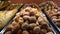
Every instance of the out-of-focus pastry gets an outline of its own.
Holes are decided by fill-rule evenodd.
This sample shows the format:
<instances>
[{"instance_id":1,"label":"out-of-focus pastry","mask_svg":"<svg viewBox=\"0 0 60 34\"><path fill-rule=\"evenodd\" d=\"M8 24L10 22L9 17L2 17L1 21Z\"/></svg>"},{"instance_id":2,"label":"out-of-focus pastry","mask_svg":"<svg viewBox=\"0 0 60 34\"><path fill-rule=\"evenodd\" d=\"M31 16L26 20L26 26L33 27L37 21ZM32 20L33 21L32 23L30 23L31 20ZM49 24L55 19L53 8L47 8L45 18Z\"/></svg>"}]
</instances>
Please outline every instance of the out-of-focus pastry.
<instances>
[{"instance_id":1,"label":"out-of-focus pastry","mask_svg":"<svg viewBox=\"0 0 60 34\"><path fill-rule=\"evenodd\" d=\"M8 10L6 10L1 14L1 16L0 16L0 29L3 28L16 13L16 12L18 12L18 9L19 9L20 5L13 5L11 4L11 6L8 7ZM12 8L11 7L12 7ZM11 9L10 9L11 8Z\"/></svg>"},{"instance_id":2,"label":"out-of-focus pastry","mask_svg":"<svg viewBox=\"0 0 60 34\"><path fill-rule=\"evenodd\" d=\"M12 3L9 1L1 1L0 4L0 9L3 9Z\"/></svg>"},{"instance_id":3,"label":"out-of-focus pastry","mask_svg":"<svg viewBox=\"0 0 60 34\"><path fill-rule=\"evenodd\" d=\"M56 25L60 26L59 24L60 24L60 19L59 21L60 17L60 8L58 8L58 7L53 1L50 1L46 2L39 6L41 7L42 6L43 7L42 11L46 11L44 12L49 16L47 17L52 18L50 19L54 21ZM58 20L59 22L57 22Z\"/></svg>"}]
</instances>

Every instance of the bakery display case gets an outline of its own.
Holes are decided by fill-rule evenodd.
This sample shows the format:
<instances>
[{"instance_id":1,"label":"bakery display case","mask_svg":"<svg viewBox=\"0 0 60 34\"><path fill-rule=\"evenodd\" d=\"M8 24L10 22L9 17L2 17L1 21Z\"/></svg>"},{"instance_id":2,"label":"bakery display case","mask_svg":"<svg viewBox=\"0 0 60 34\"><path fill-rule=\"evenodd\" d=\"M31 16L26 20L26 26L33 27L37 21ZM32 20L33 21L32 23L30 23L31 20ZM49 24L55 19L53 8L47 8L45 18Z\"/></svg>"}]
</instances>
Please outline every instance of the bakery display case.
<instances>
[{"instance_id":1,"label":"bakery display case","mask_svg":"<svg viewBox=\"0 0 60 34\"><path fill-rule=\"evenodd\" d=\"M12 34L10 33L17 34L56 34L54 30L50 24L49 24L48 20L47 20L45 15L40 11L39 7L35 4L36 5L32 4L25 4L22 8L20 12L18 12L13 20L12 24L8 26L5 32L5 34ZM47 31L44 31L45 30ZM21 31L21 32L20 33L20 31Z\"/></svg>"},{"instance_id":2,"label":"bakery display case","mask_svg":"<svg viewBox=\"0 0 60 34\"><path fill-rule=\"evenodd\" d=\"M52 0L41 0L43 1L39 0L34 0L36 1L32 0L27 1L29 0L14 0L16 1L12 0L1 0L0 3L0 34L60 34L60 11L59 4Z\"/></svg>"}]
</instances>

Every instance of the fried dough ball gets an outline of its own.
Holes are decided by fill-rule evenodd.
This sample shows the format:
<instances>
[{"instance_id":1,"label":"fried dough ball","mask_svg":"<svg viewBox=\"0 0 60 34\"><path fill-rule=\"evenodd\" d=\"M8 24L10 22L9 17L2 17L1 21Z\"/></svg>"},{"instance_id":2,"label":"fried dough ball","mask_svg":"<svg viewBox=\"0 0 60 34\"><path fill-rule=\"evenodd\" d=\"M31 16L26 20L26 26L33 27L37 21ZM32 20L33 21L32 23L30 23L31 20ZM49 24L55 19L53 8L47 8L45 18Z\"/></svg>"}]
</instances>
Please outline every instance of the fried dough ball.
<instances>
[{"instance_id":1,"label":"fried dough ball","mask_svg":"<svg viewBox=\"0 0 60 34\"><path fill-rule=\"evenodd\" d=\"M37 22L39 21L36 21L36 25L41 25Z\"/></svg>"},{"instance_id":2,"label":"fried dough ball","mask_svg":"<svg viewBox=\"0 0 60 34\"><path fill-rule=\"evenodd\" d=\"M47 29L49 27L47 23L43 22L42 21L41 28L42 29Z\"/></svg>"},{"instance_id":3,"label":"fried dough ball","mask_svg":"<svg viewBox=\"0 0 60 34\"><path fill-rule=\"evenodd\" d=\"M57 19L57 16L52 16L51 19Z\"/></svg>"},{"instance_id":4,"label":"fried dough ball","mask_svg":"<svg viewBox=\"0 0 60 34\"><path fill-rule=\"evenodd\" d=\"M33 30L34 34L39 34L40 32L40 28L41 27L37 26L36 27L35 26Z\"/></svg>"},{"instance_id":5,"label":"fried dough ball","mask_svg":"<svg viewBox=\"0 0 60 34\"><path fill-rule=\"evenodd\" d=\"M10 31L6 32L4 33L6 34L12 34L12 32Z\"/></svg>"},{"instance_id":6,"label":"fried dough ball","mask_svg":"<svg viewBox=\"0 0 60 34\"><path fill-rule=\"evenodd\" d=\"M35 16L31 16L29 19L30 24L31 23L35 23L36 21L36 17Z\"/></svg>"},{"instance_id":7,"label":"fried dough ball","mask_svg":"<svg viewBox=\"0 0 60 34\"><path fill-rule=\"evenodd\" d=\"M21 30L19 30L18 29L17 34L21 34Z\"/></svg>"},{"instance_id":8,"label":"fried dough ball","mask_svg":"<svg viewBox=\"0 0 60 34\"><path fill-rule=\"evenodd\" d=\"M24 10L28 9L29 10L33 9L30 7L26 7Z\"/></svg>"},{"instance_id":9,"label":"fried dough ball","mask_svg":"<svg viewBox=\"0 0 60 34\"><path fill-rule=\"evenodd\" d=\"M52 31L50 27L48 27L47 30L47 32L51 32Z\"/></svg>"},{"instance_id":10,"label":"fried dough ball","mask_svg":"<svg viewBox=\"0 0 60 34\"><path fill-rule=\"evenodd\" d=\"M23 23L21 26L22 29L24 30L28 29L29 25L28 27L29 24L27 23Z\"/></svg>"},{"instance_id":11,"label":"fried dough ball","mask_svg":"<svg viewBox=\"0 0 60 34\"><path fill-rule=\"evenodd\" d=\"M21 24L24 22L23 18L21 17L18 18L18 23Z\"/></svg>"},{"instance_id":12,"label":"fried dough ball","mask_svg":"<svg viewBox=\"0 0 60 34\"><path fill-rule=\"evenodd\" d=\"M30 12L30 10L29 9L25 9L25 12Z\"/></svg>"},{"instance_id":13,"label":"fried dough ball","mask_svg":"<svg viewBox=\"0 0 60 34\"><path fill-rule=\"evenodd\" d=\"M38 22L40 25L43 20L40 16L38 19Z\"/></svg>"},{"instance_id":14,"label":"fried dough ball","mask_svg":"<svg viewBox=\"0 0 60 34\"><path fill-rule=\"evenodd\" d=\"M60 26L60 21L56 21L55 25L56 24L58 26Z\"/></svg>"},{"instance_id":15,"label":"fried dough ball","mask_svg":"<svg viewBox=\"0 0 60 34\"><path fill-rule=\"evenodd\" d=\"M26 15L24 16L23 17L23 18L25 21L29 19L31 17Z\"/></svg>"},{"instance_id":16,"label":"fried dough ball","mask_svg":"<svg viewBox=\"0 0 60 34\"><path fill-rule=\"evenodd\" d=\"M48 34L53 34L53 32L47 32L49 33L45 33Z\"/></svg>"},{"instance_id":17,"label":"fried dough ball","mask_svg":"<svg viewBox=\"0 0 60 34\"><path fill-rule=\"evenodd\" d=\"M60 19L60 16L57 17Z\"/></svg>"},{"instance_id":18,"label":"fried dough ball","mask_svg":"<svg viewBox=\"0 0 60 34\"><path fill-rule=\"evenodd\" d=\"M36 26L38 26L34 23L30 23L32 24L29 24L29 29L32 29Z\"/></svg>"},{"instance_id":19,"label":"fried dough ball","mask_svg":"<svg viewBox=\"0 0 60 34\"><path fill-rule=\"evenodd\" d=\"M14 28L12 25L9 25L5 32L10 31Z\"/></svg>"},{"instance_id":20,"label":"fried dough ball","mask_svg":"<svg viewBox=\"0 0 60 34\"><path fill-rule=\"evenodd\" d=\"M46 34L47 32L47 30L45 29L41 29L40 34Z\"/></svg>"},{"instance_id":21,"label":"fried dough ball","mask_svg":"<svg viewBox=\"0 0 60 34\"><path fill-rule=\"evenodd\" d=\"M29 34L29 32L25 30L21 33L24 34Z\"/></svg>"},{"instance_id":22,"label":"fried dough ball","mask_svg":"<svg viewBox=\"0 0 60 34\"><path fill-rule=\"evenodd\" d=\"M33 30L29 30L29 34L33 34Z\"/></svg>"},{"instance_id":23,"label":"fried dough ball","mask_svg":"<svg viewBox=\"0 0 60 34\"><path fill-rule=\"evenodd\" d=\"M35 13L36 18L39 19L37 18L41 15L37 13L36 15Z\"/></svg>"},{"instance_id":24,"label":"fried dough ball","mask_svg":"<svg viewBox=\"0 0 60 34\"><path fill-rule=\"evenodd\" d=\"M35 12L31 11L30 14L30 16L34 16L35 14Z\"/></svg>"},{"instance_id":25,"label":"fried dough ball","mask_svg":"<svg viewBox=\"0 0 60 34\"><path fill-rule=\"evenodd\" d=\"M29 16L30 15L29 12L24 12L23 15L25 15Z\"/></svg>"},{"instance_id":26,"label":"fried dough ball","mask_svg":"<svg viewBox=\"0 0 60 34\"><path fill-rule=\"evenodd\" d=\"M8 26L7 31L10 30L12 30L17 23L13 22L12 24Z\"/></svg>"}]
</instances>

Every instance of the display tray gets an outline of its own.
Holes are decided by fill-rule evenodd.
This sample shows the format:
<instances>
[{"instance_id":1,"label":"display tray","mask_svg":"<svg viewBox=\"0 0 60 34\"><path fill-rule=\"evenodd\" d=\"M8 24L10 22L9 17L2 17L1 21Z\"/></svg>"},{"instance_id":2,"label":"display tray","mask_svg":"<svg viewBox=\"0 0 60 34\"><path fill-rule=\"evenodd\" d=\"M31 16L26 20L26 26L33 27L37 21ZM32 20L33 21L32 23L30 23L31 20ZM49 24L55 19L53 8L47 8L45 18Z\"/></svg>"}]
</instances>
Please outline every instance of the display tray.
<instances>
[{"instance_id":1,"label":"display tray","mask_svg":"<svg viewBox=\"0 0 60 34\"><path fill-rule=\"evenodd\" d=\"M22 9L28 6L30 6L38 9L41 10L38 5L33 3L32 4L26 4L22 7ZM50 22L48 21L50 28L52 28L52 32L53 32L53 34L59 34L59 32L58 33L56 33L56 30L54 30L54 27L50 24ZM42 12L43 14L45 14ZM45 3L45 2L44 2ZM46 17L47 17L47 16ZM47 19L47 18L46 18Z\"/></svg>"},{"instance_id":2,"label":"display tray","mask_svg":"<svg viewBox=\"0 0 60 34\"><path fill-rule=\"evenodd\" d=\"M11 24L13 20L12 20L1 30L0 34L4 34L4 33L8 26L9 25ZM53 29L52 30L53 34L57 34L55 30L54 30L52 25L49 26Z\"/></svg>"},{"instance_id":3,"label":"display tray","mask_svg":"<svg viewBox=\"0 0 60 34\"><path fill-rule=\"evenodd\" d=\"M48 20L53 27L54 25L54 28L60 32L60 27L55 24L55 21L51 20L49 16L44 12L46 11L42 12L46 15Z\"/></svg>"},{"instance_id":4,"label":"display tray","mask_svg":"<svg viewBox=\"0 0 60 34\"><path fill-rule=\"evenodd\" d=\"M0 33L5 31L7 27L7 26L11 24L11 20L13 19L15 15L14 15L4 27L0 29ZM20 4L18 8L19 8L17 12L15 13L19 12L19 11L23 5L24 4ZM1 9L0 10L0 11L4 12L6 7L5 7Z\"/></svg>"},{"instance_id":5,"label":"display tray","mask_svg":"<svg viewBox=\"0 0 60 34\"><path fill-rule=\"evenodd\" d=\"M51 25L60 32L60 27L57 25L56 25L54 20L50 18L52 17L49 15L48 16L48 12L47 14L48 10L52 9L57 9L57 13L58 12L59 6L57 5L52 1L46 1L48 2L44 2L38 5L40 6L38 7L42 8L42 11L46 16ZM53 13L52 11L51 13ZM55 8L53 8L53 7L54 7Z\"/></svg>"},{"instance_id":6,"label":"display tray","mask_svg":"<svg viewBox=\"0 0 60 34\"><path fill-rule=\"evenodd\" d=\"M11 21L9 21L7 25L1 30L0 34L4 34L4 33L6 30L8 26L9 25L13 22L12 18L13 19L12 17ZM32 4L27 4L25 5L24 3L23 7L20 7L20 9L22 9L28 6L34 7L35 8L40 8L36 5ZM49 25L52 30L53 34L57 34L53 27L50 23L49 21ZM36 6L37 6L38 7L36 7ZM20 11L20 10L19 9L19 11Z\"/></svg>"},{"instance_id":7,"label":"display tray","mask_svg":"<svg viewBox=\"0 0 60 34\"><path fill-rule=\"evenodd\" d=\"M7 26L11 24L13 20L12 20L1 30L0 34L4 34L5 30L6 30ZM56 31L56 29L55 31L52 25L49 25L52 29L53 34L57 34Z\"/></svg>"}]
</instances>

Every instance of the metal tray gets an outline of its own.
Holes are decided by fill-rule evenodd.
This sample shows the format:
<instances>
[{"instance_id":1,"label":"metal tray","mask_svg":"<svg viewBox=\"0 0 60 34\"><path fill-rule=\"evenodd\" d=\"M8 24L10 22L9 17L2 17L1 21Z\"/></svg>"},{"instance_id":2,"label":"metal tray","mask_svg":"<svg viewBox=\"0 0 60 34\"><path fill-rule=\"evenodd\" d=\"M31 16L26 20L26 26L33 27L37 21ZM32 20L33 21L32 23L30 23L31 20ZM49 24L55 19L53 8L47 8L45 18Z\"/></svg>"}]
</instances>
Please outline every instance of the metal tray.
<instances>
[{"instance_id":1,"label":"metal tray","mask_svg":"<svg viewBox=\"0 0 60 34\"><path fill-rule=\"evenodd\" d=\"M48 2L51 2L49 3L53 2L55 4L53 1L49 1L45 2L44 2L40 4L39 3L39 7L43 7L42 11L46 16L51 25L59 32L60 32L60 27L58 27L55 23L55 21L52 21L49 16L50 15L47 15L45 10L44 9L44 5ZM57 5L56 7L58 7Z\"/></svg>"},{"instance_id":2,"label":"metal tray","mask_svg":"<svg viewBox=\"0 0 60 34\"><path fill-rule=\"evenodd\" d=\"M55 24L54 25L54 21L51 20L49 16L48 16L44 10L42 12L45 14L50 24L60 33L60 31L59 27Z\"/></svg>"},{"instance_id":3,"label":"metal tray","mask_svg":"<svg viewBox=\"0 0 60 34\"><path fill-rule=\"evenodd\" d=\"M4 33L8 26L9 25L11 24L13 20L11 20L2 30L0 33L0 34L4 34ZM52 29L53 34L57 34L52 25L50 23L49 25Z\"/></svg>"},{"instance_id":4,"label":"metal tray","mask_svg":"<svg viewBox=\"0 0 60 34\"><path fill-rule=\"evenodd\" d=\"M35 4L35 5L34 4L27 4L22 7L23 8L27 7L27 6L31 6L32 7L34 6L34 8L36 8L39 9L39 6ZM56 31L54 30L54 27L50 23L48 20L50 28L52 28L52 32L53 32L53 34L59 34L59 33L56 33ZM42 12L44 14L44 13ZM35 6L36 6L36 7ZM46 18L47 19L47 18Z\"/></svg>"}]
</instances>

